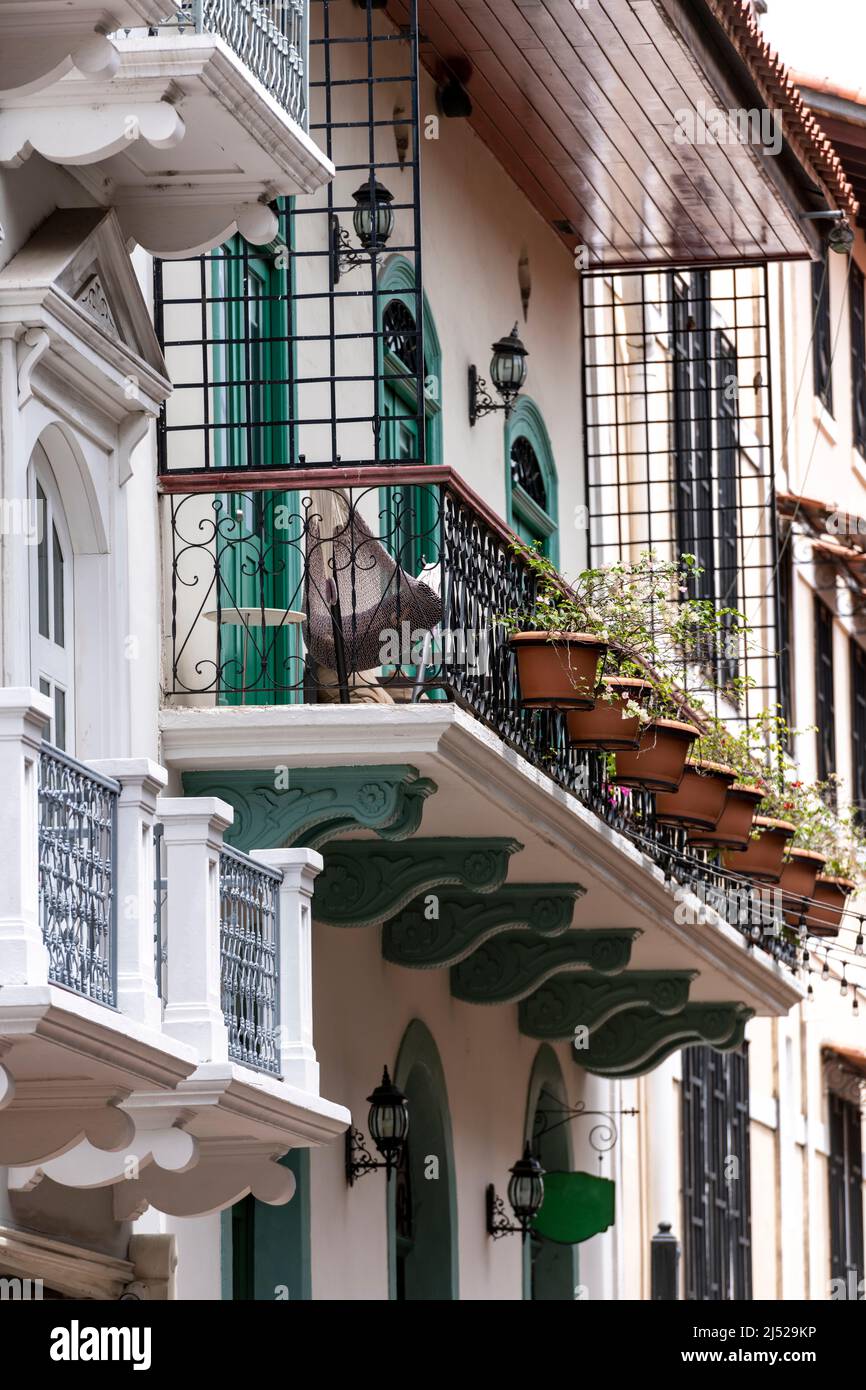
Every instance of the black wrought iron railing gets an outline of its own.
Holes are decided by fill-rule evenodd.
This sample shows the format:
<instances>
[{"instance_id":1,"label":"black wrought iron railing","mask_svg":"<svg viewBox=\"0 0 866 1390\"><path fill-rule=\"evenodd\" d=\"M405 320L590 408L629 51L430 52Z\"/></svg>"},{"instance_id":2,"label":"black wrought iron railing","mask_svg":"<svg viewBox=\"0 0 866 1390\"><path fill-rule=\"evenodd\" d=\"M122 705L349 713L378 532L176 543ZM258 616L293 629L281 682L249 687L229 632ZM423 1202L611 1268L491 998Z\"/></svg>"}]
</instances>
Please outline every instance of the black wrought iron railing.
<instances>
[{"instance_id":1,"label":"black wrought iron railing","mask_svg":"<svg viewBox=\"0 0 866 1390\"><path fill-rule=\"evenodd\" d=\"M154 962L157 991L160 1000L165 1003L167 996L167 904L168 882L165 872L164 835L164 825L160 822L156 822L153 827L154 863Z\"/></svg>"},{"instance_id":2,"label":"black wrought iron railing","mask_svg":"<svg viewBox=\"0 0 866 1390\"><path fill-rule=\"evenodd\" d=\"M238 492L236 479L223 472L227 492L190 491L191 480L162 479L169 571L166 614L168 698L188 705L456 701L497 733L503 740L653 858L669 878L693 891L755 943L791 963L796 952L782 930L781 904L754 896L744 880L726 870L709 853L688 847L685 833L655 825L653 795L612 785L606 755L570 748L563 714L522 707L515 660L508 639L507 615L532 611L536 579L505 524L448 467L288 470L279 478L286 491L271 491L271 475L260 475Z\"/></svg>"},{"instance_id":3,"label":"black wrought iron railing","mask_svg":"<svg viewBox=\"0 0 866 1390\"><path fill-rule=\"evenodd\" d=\"M228 1034L229 1056L247 1066L274 1074L279 1074L278 1028L279 1024L278 980L279 976L279 875L237 851L224 849L220 856L220 917L221 1003Z\"/></svg>"},{"instance_id":4,"label":"black wrought iron railing","mask_svg":"<svg viewBox=\"0 0 866 1390\"><path fill-rule=\"evenodd\" d=\"M115 875L115 856L118 783L102 776L55 747L45 744L40 753L38 801L39 906L42 931L49 958L50 980L102 1004L116 1006L117 914Z\"/></svg>"},{"instance_id":5,"label":"black wrought iron railing","mask_svg":"<svg viewBox=\"0 0 866 1390\"><path fill-rule=\"evenodd\" d=\"M222 39L280 105L306 130L309 123L307 65L308 33L308 0L175 0L174 4L167 0L165 19L155 33L175 31L181 33L212 34Z\"/></svg>"}]
</instances>

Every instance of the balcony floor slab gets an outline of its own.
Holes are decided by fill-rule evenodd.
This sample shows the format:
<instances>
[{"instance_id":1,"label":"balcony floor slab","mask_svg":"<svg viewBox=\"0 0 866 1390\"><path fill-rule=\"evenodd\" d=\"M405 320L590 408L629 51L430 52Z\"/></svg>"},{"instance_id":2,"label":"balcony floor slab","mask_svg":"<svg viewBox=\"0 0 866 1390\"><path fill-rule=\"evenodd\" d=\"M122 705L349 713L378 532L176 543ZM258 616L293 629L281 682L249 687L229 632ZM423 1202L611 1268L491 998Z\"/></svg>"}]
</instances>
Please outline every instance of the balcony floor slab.
<instances>
[{"instance_id":1,"label":"balcony floor slab","mask_svg":"<svg viewBox=\"0 0 866 1390\"><path fill-rule=\"evenodd\" d=\"M340 705L210 708L166 708L161 713L162 761L179 778L185 771L374 764L390 760L408 762L436 781L440 791L424 807L423 836L499 836L518 839L524 848L513 857L509 876L524 883L582 883L588 891L575 905L574 928L639 930L631 961L632 969L664 971L699 970L690 995L695 1003L738 1000L760 1015L781 1016L802 998L803 990L790 969L750 946L740 931L682 889L666 882L662 871L636 846L504 743L492 731L454 704L424 702L402 706Z\"/></svg>"}]
</instances>

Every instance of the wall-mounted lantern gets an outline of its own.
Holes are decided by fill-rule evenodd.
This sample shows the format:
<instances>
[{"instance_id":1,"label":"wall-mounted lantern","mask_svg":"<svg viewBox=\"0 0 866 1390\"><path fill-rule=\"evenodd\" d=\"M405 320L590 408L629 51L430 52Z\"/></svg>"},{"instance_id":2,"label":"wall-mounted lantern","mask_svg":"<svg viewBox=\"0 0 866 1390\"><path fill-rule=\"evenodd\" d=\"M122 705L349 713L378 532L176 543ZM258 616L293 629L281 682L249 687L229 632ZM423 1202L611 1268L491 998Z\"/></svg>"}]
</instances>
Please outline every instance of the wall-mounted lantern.
<instances>
[{"instance_id":1,"label":"wall-mounted lantern","mask_svg":"<svg viewBox=\"0 0 866 1390\"><path fill-rule=\"evenodd\" d=\"M526 380L528 352L518 335L516 321L511 334L498 340L493 344L490 371L492 383L500 397L500 403L496 403L488 393L486 380L480 377L474 364L469 367L468 383L469 389L469 422L473 427L478 418L494 411L503 410L507 419Z\"/></svg>"},{"instance_id":2,"label":"wall-mounted lantern","mask_svg":"<svg viewBox=\"0 0 866 1390\"><path fill-rule=\"evenodd\" d=\"M361 248L353 248L348 233L341 225L338 217L333 215L331 221L331 256L334 284L338 283L341 275L362 264L369 264L372 259L383 252L393 231L395 219L392 193L371 174L370 179L353 192L355 206L352 217L353 227Z\"/></svg>"},{"instance_id":3,"label":"wall-mounted lantern","mask_svg":"<svg viewBox=\"0 0 866 1390\"><path fill-rule=\"evenodd\" d=\"M397 1168L408 1133L409 1119L407 1098L392 1081L385 1066L381 1082L367 1098L369 1105L368 1126L371 1137L383 1161L375 1160L367 1150L363 1134L351 1125L346 1133L346 1177L350 1187L361 1176L380 1168L385 1168L388 1182L392 1173Z\"/></svg>"},{"instance_id":4,"label":"wall-mounted lantern","mask_svg":"<svg viewBox=\"0 0 866 1390\"><path fill-rule=\"evenodd\" d=\"M541 1208L544 1198L544 1170L538 1159L534 1157L527 1141L522 1158L511 1168L507 1192L508 1199L517 1225L508 1220L503 1199L497 1196L494 1185L490 1184L486 1190L487 1233L494 1239L510 1234L520 1234L525 1242L533 1221Z\"/></svg>"}]
</instances>

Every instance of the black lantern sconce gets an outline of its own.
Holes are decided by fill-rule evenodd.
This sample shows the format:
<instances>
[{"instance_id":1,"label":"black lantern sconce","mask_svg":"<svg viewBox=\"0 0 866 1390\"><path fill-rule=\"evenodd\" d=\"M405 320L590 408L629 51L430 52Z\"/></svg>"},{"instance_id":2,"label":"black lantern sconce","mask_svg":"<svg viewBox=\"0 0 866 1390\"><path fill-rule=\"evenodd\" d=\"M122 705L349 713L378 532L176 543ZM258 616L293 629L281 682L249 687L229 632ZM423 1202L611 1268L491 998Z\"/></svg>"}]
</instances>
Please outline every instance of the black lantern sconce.
<instances>
[{"instance_id":1,"label":"black lantern sconce","mask_svg":"<svg viewBox=\"0 0 866 1390\"><path fill-rule=\"evenodd\" d=\"M375 1160L367 1150L363 1134L351 1125L346 1133L346 1176L351 1187L357 1179L376 1169L385 1168L388 1182L392 1173L398 1166L409 1128L408 1106L406 1097L393 1083L385 1066L381 1082L367 1099L369 1103L368 1128L376 1148L383 1160Z\"/></svg>"},{"instance_id":2,"label":"black lantern sconce","mask_svg":"<svg viewBox=\"0 0 866 1390\"><path fill-rule=\"evenodd\" d=\"M475 364L469 367L468 381L469 391L469 422L472 427L478 418L494 411L503 410L507 419L526 380L528 352L518 335L516 321L512 333L493 344L490 371L492 383L500 397L500 403L495 403L487 391L487 382L479 376Z\"/></svg>"},{"instance_id":3,"label":"black lantern sconce","mask_svg":"<svg viewBox=\"0 0 866 1390\"><path fill-rule=\"evenodd\" d=\"M494 1240L509 1234L520 1234L525 1242L529 1234L533 1220L541 1208L544 1198L544 1170L539 1160L534 1157L528 1141L522 1157L511 1169L507 1192L508 1199L517 1224L508 1221L503 1200L497 1196L494 1185L490 1184L486 1191L487 1232Z\"/></svg>"},{"instance_id":4,"label":"black lantern sconce","mask_svg":"<svg viewBox=\"0 0 866 1390\"><path fill-rule=\"evenodd\" d=\"M828 245L830 249L840 254L847 254L851 249L855 240L855 234L843 210L827 210L799 214L800 220L808 221L825 222L830 224L828 232Z\"/></svg>"},{"instance_id":5,"label":"black lantern sconce","mask_svg":"<svg viewBox=\"0 0 866 1390\"><path fill-rule=\"evenodd\" d=\"M352 219L354 230L360 244L360 250L353 247L346 230L342 228L338 217L333 215L331 221L331 255L334 284L338 283L342 274L363 264L369 264L372 258L384 251L394 228L393 194L376 180L371 173L371 178L353 193L355 204Z\"/></svg>"}]
</instances>

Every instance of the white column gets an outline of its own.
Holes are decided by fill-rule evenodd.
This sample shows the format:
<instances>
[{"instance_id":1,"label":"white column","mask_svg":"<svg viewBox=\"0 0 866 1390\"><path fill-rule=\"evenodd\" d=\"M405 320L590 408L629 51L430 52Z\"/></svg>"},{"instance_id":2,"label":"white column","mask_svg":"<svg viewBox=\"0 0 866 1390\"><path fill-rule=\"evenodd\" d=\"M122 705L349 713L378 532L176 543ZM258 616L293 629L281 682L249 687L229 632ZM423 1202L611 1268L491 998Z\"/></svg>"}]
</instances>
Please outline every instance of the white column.
<instances>
[{"instance_id":1,"label":"white column","mask_svg":"<svg viewBox=\"0 0 866 1390\"><path fill-rule=\"evenodd\" d=\"M306 848L277 848L252 852L251 858L283 874L279 895L279 1041L280 1069L283 1081L319 1095L319 1068L313 1043L312 950L311 943L312 897L315 878L322 871L323 861L321 854Z\"/></svg>"},{"instance_id":2,"label":"white column","mask_svg":"<svg viewBox=\"0 0 866 1390\"><path fill-rule=\"evenodd\" d=\"M52 713L49 700L31 687L0 688L0 863L0 985L45 984L48 978L48 957L39 920L38 817L38 789L39 757L45 723Z\"/></svg>"},{"instance_id":3,"label":"white column","mask_svg":"<svg viewBox=\"0 0 866 1390\"><path fill-rule=\"evenodd\" d=\"M155 935L155 859L153 833L158 795L167 783L167 772L149 758L92 760L88 764L96 771L121 783L117 812L117 844L115 850L117 897L117 968L118 1006L120 1011L151 1027L160 1028L162 1010L156 982Z\"/></svg>"},{"instance_id":4,"label":"white column","mask_svg":"<svg viewBox=\"0 0 866 1390\"><path fill-rule=\"evenodd\" d=\"M223 846L223 832L234 820L233 808L219 798L218 797L159 798L156 815L164 825L163 840L167 886L166 914L167 984L163 1028L166 1033L197 1048L201 1062L226 1062L228 1057L227 1034L222 1015L220 993L219 857Z\"/></svg>"}]
</instances>

